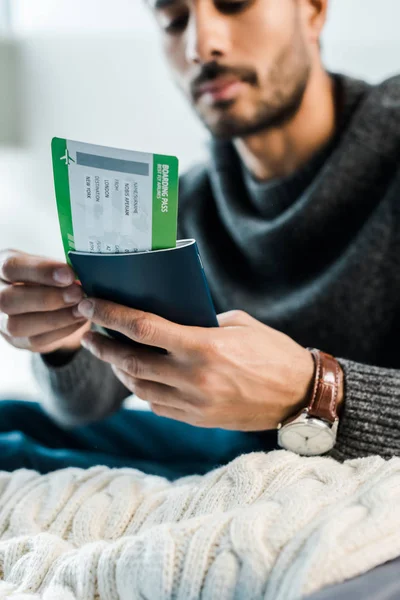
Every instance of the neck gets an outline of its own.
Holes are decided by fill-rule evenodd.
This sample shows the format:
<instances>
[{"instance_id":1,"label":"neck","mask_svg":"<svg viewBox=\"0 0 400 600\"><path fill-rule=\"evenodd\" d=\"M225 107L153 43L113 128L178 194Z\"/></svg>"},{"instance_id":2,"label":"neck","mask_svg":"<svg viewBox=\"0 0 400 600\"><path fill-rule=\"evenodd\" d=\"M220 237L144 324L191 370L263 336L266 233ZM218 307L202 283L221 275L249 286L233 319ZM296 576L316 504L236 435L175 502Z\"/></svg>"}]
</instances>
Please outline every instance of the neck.
<instances>
[{"instance_id":1,"label":"neck","mask_svg":"<svg viewBox=\"0 0 400 600\"><path fill-rule=\"evenodd\" d=\"M233 142L245 165L255 178L261 181L290 175L310 160L313 155L331 139L335 131L335 112L334 85L333 80L320 65L311 75L301 106L294 118L281 127L264 131L247 138L238 138Z\"/></svg>"}]
</instances>

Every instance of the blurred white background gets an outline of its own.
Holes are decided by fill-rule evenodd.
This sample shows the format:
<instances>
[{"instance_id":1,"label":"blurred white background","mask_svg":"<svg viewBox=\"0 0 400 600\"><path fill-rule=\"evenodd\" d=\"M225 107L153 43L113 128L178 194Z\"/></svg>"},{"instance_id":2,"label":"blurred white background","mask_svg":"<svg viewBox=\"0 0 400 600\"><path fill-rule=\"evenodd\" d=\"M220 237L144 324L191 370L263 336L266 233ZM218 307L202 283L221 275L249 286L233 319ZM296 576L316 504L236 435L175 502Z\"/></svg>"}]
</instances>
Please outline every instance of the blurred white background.
<instances>
[{"instance_id":1,"label":"blurred white background","mask_svg":"<svg viewBox=\"0 0 400 600\"><path fill-rule=\"evenodd\" d=\"M53 188L50 155L50 140L55 135L89 142L147 151L174 154L179 157L182 171L205 155L204 142L207 136L171 82L158 45L157 33L150 15L141 0L0 0L0 248L14 247L29 252L63 259ZM400 19L400 0L331 0L330 14L323 45L326 65L331 69L344 72L376 82L399 71L400 41L398 26ZM39 393L30 371L29 353L12 349L0 338L0 397L38 398Z\"/></svg>"}]
</instances>

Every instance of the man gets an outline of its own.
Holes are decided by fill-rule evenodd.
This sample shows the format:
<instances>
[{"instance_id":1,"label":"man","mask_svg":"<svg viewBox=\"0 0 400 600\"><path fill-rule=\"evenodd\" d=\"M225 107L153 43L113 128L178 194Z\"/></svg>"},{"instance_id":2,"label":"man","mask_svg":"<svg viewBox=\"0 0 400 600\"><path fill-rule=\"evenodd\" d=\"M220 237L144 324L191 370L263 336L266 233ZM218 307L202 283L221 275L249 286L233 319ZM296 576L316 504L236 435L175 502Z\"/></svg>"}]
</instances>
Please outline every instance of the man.
<instances>
[{"instance_id":1,"label":"man","mask_svg":"<svg viewBox=\"0 0 400 600\"><path fill-rule=\"evenodd\" d=\"M43 390L43 407L60 428L37 405L11 402L0 405L1 469L29 466L43 472L71 465L131 466L172 478L189 473L202 473L245 452L283 447L306 454L328 453L338 460L378 453L385 457L400 455L400 359L398 343L400 271L399 158L400 78L373 87L361 81L327 73L322 64L319 41L327 13L328 0L148 0L161 29L164 48L175 79L212 135L210 163L193 169L181 179L179 237L197 239L221 327L205 329L180 326L151 315L97 299L84 300L68 268L52 261L11 250L2 252L0 301L2 334L13 346L32 350L35 372ZM118 330L134 340L167 349L163 355L132 348L88 330L91 322ZM153 412L118 410L130 391L149 402Z\"/></svg>"}]
</instances>

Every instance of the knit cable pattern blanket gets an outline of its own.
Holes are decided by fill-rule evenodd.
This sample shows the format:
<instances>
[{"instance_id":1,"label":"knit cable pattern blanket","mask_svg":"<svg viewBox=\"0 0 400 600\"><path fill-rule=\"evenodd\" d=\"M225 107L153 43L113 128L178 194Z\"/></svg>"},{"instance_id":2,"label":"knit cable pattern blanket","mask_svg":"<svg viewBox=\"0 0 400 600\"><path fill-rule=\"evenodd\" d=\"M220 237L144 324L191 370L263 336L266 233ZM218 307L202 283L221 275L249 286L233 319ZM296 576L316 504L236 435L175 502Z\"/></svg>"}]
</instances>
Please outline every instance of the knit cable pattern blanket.
<instances>
[{"instance_id":1,"label":"knit cable pattern blanket","mask_svg":"<svg viewBox=\"0 0 400 600\"><path fill-rule=\"evenodd\" d=\"M171 483L163 478L145 475L134 469L111 469L101 466L88 469L68 468L43 476L34 471L20 470L10 473L0 472L0 599L29 600L160 600L174 599L239 600L243 599L286 600L298 599L326 586L360 574L400 554L400 459L384 460L378 457L351 460L341 464L324 457L305 458L283 451L244 455L204 476L186 477Z\"/></svg>"}]
</instances>

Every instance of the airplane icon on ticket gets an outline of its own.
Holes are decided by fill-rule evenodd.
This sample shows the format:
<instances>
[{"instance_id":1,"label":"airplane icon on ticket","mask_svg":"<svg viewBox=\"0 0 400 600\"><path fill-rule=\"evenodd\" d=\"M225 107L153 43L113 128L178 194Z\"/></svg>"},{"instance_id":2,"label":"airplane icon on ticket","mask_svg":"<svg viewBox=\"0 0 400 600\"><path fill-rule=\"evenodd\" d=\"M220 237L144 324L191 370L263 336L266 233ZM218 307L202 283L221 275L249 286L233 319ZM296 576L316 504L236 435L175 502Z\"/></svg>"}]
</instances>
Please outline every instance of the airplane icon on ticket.
<instances>
[{"instance_id":1,"label":"airplane icon on ticket","mask_svg":"<svg viewBox=\"0 0 400 600\"><path fill-rule=\"evenodd\" d=\"M67 148L66 153L66 154L59 159L61 160L65 160L65 164L68 165L71 163L69 162L75 162L73 163L77 162L71 157L69 152Z\"/></svg>"}]
</instances>

